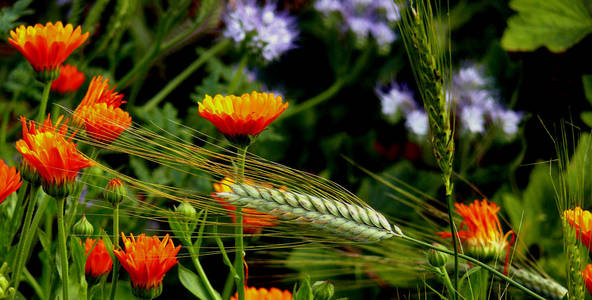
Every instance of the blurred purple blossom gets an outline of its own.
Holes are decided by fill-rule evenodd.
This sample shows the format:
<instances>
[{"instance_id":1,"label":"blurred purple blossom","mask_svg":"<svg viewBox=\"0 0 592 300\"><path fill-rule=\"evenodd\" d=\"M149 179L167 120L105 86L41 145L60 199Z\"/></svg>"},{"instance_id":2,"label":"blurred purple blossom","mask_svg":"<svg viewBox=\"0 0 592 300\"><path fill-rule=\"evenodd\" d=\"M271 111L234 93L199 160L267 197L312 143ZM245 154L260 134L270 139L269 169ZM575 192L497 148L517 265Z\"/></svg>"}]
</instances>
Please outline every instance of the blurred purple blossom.
<instances>
[{"instance_id":1,"label":"blurred purple blossom","mask_svg":"<svg viewBox=\"0 0 592 300\"><path fill-rule=\"evenodd\" d=\"M381 102L381 108L383 114L389 116L393 116L397 115L401 113L406 114L415 109L416 105L413 97L413 93L404 85L400 85L395 82L393 82L385 93L381 88L376 88L376 92Z\"/></svg>"},{"instance_id":2,"label":"blurred purple blossom","mask_svg":"<svg viewBox=\"0 0 592 300\"><path fill-rule=\"evenodd\" d=\"M471 134L479 133L483 133L485 130L485 124L484 111L481 106L473 105L465 106L460 109L461 126Z\"/></svg>"},{"instance_id":3,"label":"blurred purple blossom","mask_svg":"<svg viewBox=\"0 0 592 300\"><path fill-rule=\"evenodd\" d=\"M224 18L226 25L223 35L233 40L237 43L243 43L253 51L259 54L267 61L272 61L276 59L289 49L294 48L294 41L299 34L295 27L295 18L291 17L287 13L278 11L275 3L271 2L262 7L258 6L254 0L235 1L233 6L229 4L227 12Z\"/></svg>"},{"instance_id":4,"label":"blurred purple blossom","mask_svg":"<svg viewBox=\"0 0 592 300\"><path fill-rule=\"evenodd\" d=\"M421 137L427 135L428 131L428 118L423 109L418 109L412 111L408 113L406 117L405 126L414 134Z\"/></svg>"}]
</instances>

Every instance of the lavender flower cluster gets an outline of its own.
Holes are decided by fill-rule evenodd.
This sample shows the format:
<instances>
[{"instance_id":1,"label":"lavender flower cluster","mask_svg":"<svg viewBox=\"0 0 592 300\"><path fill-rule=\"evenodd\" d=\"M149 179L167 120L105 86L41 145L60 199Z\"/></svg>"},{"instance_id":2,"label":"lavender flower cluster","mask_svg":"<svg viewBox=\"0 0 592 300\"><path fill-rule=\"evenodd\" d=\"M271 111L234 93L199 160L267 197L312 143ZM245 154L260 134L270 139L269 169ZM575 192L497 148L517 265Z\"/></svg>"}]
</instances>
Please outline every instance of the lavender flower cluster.
<instances>
[{"instance_id":1,"label":"lavender flower cluster","mask_svg":"<svg viewBox=\"0 0 592 300\"><path fill-rule=\"evenodd\" d=\"M257 5L256 1L252 0L240 0L231 2L228 6L227 12L224 16L224 21L226 25L223 35L231 39L237 44L244 45L252 51L260 55L268 62L275 60L288 50L294 48L294 42L298 35L296 28L295 18L290 16L285 12L281 12L277 10L277 5L271 1L262 7Z\"/></svg>"},{"instance_id":2,"label":"lavender flower cluster","mask_svg":"<svg viewBox=\"0 0 592 300\"><path fill-rule=\"evenodd\" d=\"M314 5L316 10L326 15L337 13L341 18L343 22L342 31L350 31L354 34L359 45L365 45L370 37L374 38L381 52L385 53L390 50L390 45L397 39L397 35L394 30L394 25L400 18L399 7L391 0L317 0Z\"/></svg>"},{"instance_id":3,"label":"lavender flower cluster","mask_svg":"<svg viewBox=\"0 0 592 300\"><path fill-rule=\"evenodd\" d=\"M495 92L491 89L489 80L485 77L482 69L474 64L462 68L453 75L453 99L460 126L460 134L467 134L472 136L485 133L488 128L499 128L507 141L515 137L519 129L519 124L522 119L522 114L506 108L498 101ZM428 132L428 118L420 104L415 100L412 92L405 86L394 83L387 90L377 88L376 92L381 102L382 112L390 121L395 122L405 117L405 125L414 136L425 137Z\"/></svg>"}]
</instances>

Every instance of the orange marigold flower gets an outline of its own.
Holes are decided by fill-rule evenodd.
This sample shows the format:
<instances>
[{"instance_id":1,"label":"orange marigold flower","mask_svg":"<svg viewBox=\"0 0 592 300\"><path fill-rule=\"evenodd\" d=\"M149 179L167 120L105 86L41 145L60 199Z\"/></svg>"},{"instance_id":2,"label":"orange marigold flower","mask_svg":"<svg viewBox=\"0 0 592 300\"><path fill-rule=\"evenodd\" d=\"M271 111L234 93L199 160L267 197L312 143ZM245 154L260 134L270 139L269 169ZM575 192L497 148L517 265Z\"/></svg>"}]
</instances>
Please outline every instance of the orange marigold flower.
<instances>
[{"instance_id":1,"label":"orange marigold flower","mask_svg":"<svg viewBox=\"0 0 592 300\"><path fill-rule=\"evenodd\" d=\"M85 253L87 257L85 268L85 273L95 278L108 274L112 268L113 262L107 250L103 240L101 239L98 240L87 238L85 242Z\"/></svg>"},{"instance_id":2,"label":"orange marigold flower","mask_svg":"<svg viewBox=\"0 0 592 300\"><path fill-rule=\"evenodd\" d=\"M582 271L582 275L586 286L590 294L592 294L592 264L588 264L584 270Z\"/></svg>"},{"instance_id":3,"label":"orange marigold flower","mask_svg":"<svg viewBox=\"0 0 592 300\"><path fill-rule=\"evenodd\" d=\"M129 239L122 233L122 237L125 248L125 251L119 249L114 251L122 266L129 273L134 294L139 297L146 297L148 295L155 299L162 291L162 281L167 271L178 262L176 256L182 246L175 247L168 234L160 241L157 236L149 237L142 234L135 238L131 233Z\"/></svg>"},{"instance_id":4,"label":"orange marigold flower","mask_svg":"<svg viewBox=\"0 0 592 300\"><path fill-rule=\"evenodd\" d=\"M489 203L485 198L480 202L477 200L468 205L460 203L455 203L456 209L463 219L460 225L458 233L459 239L466 244L466 249L468 253L481 259L497 259L506 252L506 266L508 261L510 247L514 240L514 231L509 231L504 236L497 214L501 208L494 203ZM449 232L440 232L436 233L442 237L447 238L453 235ZM509 236L512 236L511 242L507 240Z\"/></svg>"},{"instance_id":5,"label":"orange marigold flower","mask_svg":"<svg viewBox=\"0 0 592 300\"><path fill-rule=\"evenodd\" d=\"M4 160L0 160L0 203L2 203L8 196L14 192L19 189L22 184L21 178L20 176L20 172L17 172L16 168L12 167L12 168L5 164Z\"/></svg>"},{"instance_id":6,"label":"orange marigold flower","mask_svg":"<svg viewBox=\"0 0 592 300\"><path fill-rule=\"evenodd\" d=\"M45 191L52 196L65 196L69 194L80 170L86 167L92 166L92 162L87 159L77 151L76 146L72 141L73 133L67 140L65 136L67 129L67 120L60 126L63 116L59 117L54 126L48 116L43 125L37 128L33 122L29 122L29 126L27 126L25 117L21 117L21 121L23 126L23 138L16 143L17 150L23 155L25 163L30 168L35 170L39 175Z\"/></svg>"},{"instance_id":7,"label":"orange marigold flower","mask_svg":"<svg viewBox=\"0 0 592 300\"><path fill-rule=\"evenodd\" d=\"M89 32L82 34L80 26L74 27L70 24L64 25L59 21L53 25L50 21L45 25L37 24L34 26L26 26L22 25L10 31L10 36L7 41L16 48L29 62L38 73L42 75L42 80L52 80L58 77L59 70L61 65L72 52L87 40Z\"/></svg>"},{"instance_id":8,"label":"orange marigold flower","mask_svg":"<svg viewBox=\"0 0 592 300\"><path fill-rule=\"evenodd\" d=\"M73 92L77 91L80 86L84 83L85 79L85 75L78 70L76 66L64 64L61 68L60 74L57 79L52 82L51 89L60 93L64 94L68 92Z\"/></svg>"},{"instance_id":9,"label":"orange marigold flower","mask_svg":"<svg viewBox=\"0 0 592 300\"><path fill-rule=\"evenodd\" d=\"M256 233L261 231L263 227L277 225L274 221L277 220L277 217L249 208L240 208L243 215L243 231L246 233ZM217 193L226 192L232 192L230 186L234 184L234 180L226 176L223 180L218 183L214 183L214 188ZM236 222L236 214L235 216L236 207L230 204L226 201L212 194L212 197L222 205L228 212L233 222Z\"/></svg>"},{"instance_id":10,"label":"orange marigold flower","mask_svg":"<svg viewBox=\"0 0 592 300\"><path fill-rule=\"evenodd\" d=\"M576 207L572 210L565 210L563 214L568 223L576 230L576 235L582 242L585 246L592 250L592 214L590 211L584 210L580 207Z\"/></svg>"},{"instance_id":11,"label":"orange marigold flower","mask_svg":"<svg viewBox=\"0 0 592 300\"><path fill-rule=\"evenodd\" d=\"M281 96L276 96L272 93L261 93L253 92L250 94L244 94L239 97L232 95L227 96L217 95L213 98L206 94L204 101L199 103L199 114L208 120L222 133L232 142L242 145L248 145L251 138L257 135L261 132L282 113L287 109L289 103L284 103Z\"/></svg>"},{"instance_id":12,"label":"orange marigold flower","mask_svg":"<svg viewBox=\"0 0 592 300\"><path fill-rule=\"evenodd\" d=\"M131 116L119 107L124 103L123 95L115 92L115 88L109 89L109 79L105 78L104 81L102 76L97 76L92 79L87 92L81 103L76 109L74 113L74 119L75 123L84 126L89 137L94 140L100 143L110 143L119 137L121 133L131 125Z\"/></svg>"},{"instance_id":13,"label":"orange marigold flower","mask_svg":"<svg viewBox=\"0 0 592 300\"><path fill-rule=\"evenodd\" d=\"M267 289L263 288L247 287L245 290L245 300L292 300L292 293L287 290L282 290L275 288ZM238 294L235 294L230 300L238 300Z\"/></svg>"}]
</instances>

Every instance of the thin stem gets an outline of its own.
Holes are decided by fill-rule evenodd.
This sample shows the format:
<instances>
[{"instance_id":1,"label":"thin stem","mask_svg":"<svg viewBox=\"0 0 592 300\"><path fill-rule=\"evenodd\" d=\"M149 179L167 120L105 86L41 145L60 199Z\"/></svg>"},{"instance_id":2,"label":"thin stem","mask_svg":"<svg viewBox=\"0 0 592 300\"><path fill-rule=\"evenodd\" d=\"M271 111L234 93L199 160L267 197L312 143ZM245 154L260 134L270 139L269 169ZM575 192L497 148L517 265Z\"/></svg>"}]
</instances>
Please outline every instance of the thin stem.
<instances>
[{"instance_id":1,"label":"thin stem","mask_svg":"<svg viewBox=\"0 0 592 300\"><path fill-rule=\"evenodd\" d=\"M236 281L237 291L239 300L245 300L245 271L243 262L245 254L244 251L243 226L243 218L241 210L241 207L237 206L235 210L235 219L237 223L235 227L235 245L236 251L234 263L238 273L239 277ZM237 154L238 161L237 178L237 182L242 183L245 177L244 174L246 157L248 146L238 149Z\"/></svg>"},{"instance_id":2,"label":"thin stem","mask_svg":"<svg viewBox=\"0 0 592 300\"><path fill-rule=\"evenodd\" d=\"M119 203L114 204L113 217L113 249L118 249L119 247ZM119 261L115 260L113 263L112 281L110 294L109 299L113 300L115 297L118 281Z\"/></svg>"},{"instance_id":3,"label":"thin stem","mask_svg":"<svg viewBox=\"0 0 592 300\"><path fill-rule=\"evenodd\" d=\"M439 268L439 270L441 273L443 281L445 285L452 300L455 300L457 294L453 286L445 266L443 266Z\"/></svg>"},{"instance_id":4,"label":"thin stem","mask_svg":"<svg viewBox=\"0 0 592 300\"><path fill-rule=\"evenodd\" d=\"M458 250L458 246L459 242L456 228L452 214L453 205L452 192L452 187L450 181L452 177L448 176L448 180L446 186L447 201L448 211L449 224L452 235L452 243L454 254L453 252L454 258L454 287L456 292L458 293L459 283L459 271L458 273L459 268L458 257L459 253Z\"/></svg>"},{"instance_id":5,"label":"thin stem","mask_svg":"<svg viewBox=\"0 0 592 300\"><path fill-rule=\"evenodd\" d=\"M206 62L214 56L226 48L230 44L230 40L226 39L219 42L215 45L206 51L200 54L199 57L184 70L174 78L161 90L146 103L141 109L142 112L147 112L154 108L180 84L184 81L200 67Z\"/></svg>"},{"instance_id":6,"label":"thin stem","mask_svg":"<svg viewBox=\"0 0 592 300\"><path fill-rule=\"evenodd\" d=\"M39 107L39 111L36 120L37 122L41 122L44 120L50 92L52 81L48 81L45 85L43 91L41 101L41 103Z\"/></svg>"},{"instance_id":7,"label":"thin stem","mask_svg":"<svg viewBox=\"0 0 592 300\"><path fill-rule=\"evenodd\" d=\"M33 186L29 184L25 193L26 204L27 208L25 218L21 229L21 233L19 242L17 248L17 254L16 263L14 266L14 271L12 281L14 282L13 286L16 292L17 291L20 283L21 278L21 273L27 257L24 253L29 251L24 251L27 237L30 233L29 229L31 221L35 206L36 199L36 195L33 195L32 190ZM15 295L13 295L12 299L15 299Z\"/></svg>"},{"instance_id":8,"label":"thin stem","mask_svg":"<svg viewBox=\"0 0 592 300\"><path fill-rule=\"evenodd\" d=\"M245 68L248 60L248 56L246 53L241 59L237 70L232 79L227 91L228 94L233 94L236 90L240 82Z\"/></svg>"},{"instance_id":9,"label":"thin stem","mask_svg":"<svg viewBox=\"0 0 592 300\"><path fill-rule=\"evenodd\" d=\"M331 98L341 89L345 82L345 80L337 79L330 87L319 94L299 104L294 106L293 108L288 110L278 117L278 119L284 119L297 114L303 111L307 110L324 102Z\"/></svg>"},{"instance_id":10,"label":"thin stem","mask_svg":"<svg viewBox=\"0 0 592 300\"><path fill-rule=\"evenodd\" d=\"M24 268L23 272L27 281L32 288L40 299L45 299L43 291L41 287L33 275L25 268Z\"/></svg>"},{"instance_id":11,"label":"thin stem","mask_svg":"<svg viewBox=\"0 0 592 300\"><path fill-rule=\"evenodd\" d=\"M66 236L64 222L64 211L65 201L66 197L57 197L58 202L57 213L58 231L59 253L60 257L61 267L62 290L63 300L69 300L68 281L69 274L68 267L68 260L66 242Z\"/></svg>"},{"instance_id":12,"label":"thin stem","mask_svg":"<svg viewBox=\"0 0 592 300\"><path fill-rule=\"evenodd\" d=\"M459 257L480 266L488 271L493 274L504 280L533 297L540 300L546 300L542 297L500 272L488 265L476 259L466 255L462 254L458 254L458 258ZM451 255L454 255L453 251L446 249L441 248L405 235L398 236L403 239L422 246Z\"/></svg>"}]
</instances>

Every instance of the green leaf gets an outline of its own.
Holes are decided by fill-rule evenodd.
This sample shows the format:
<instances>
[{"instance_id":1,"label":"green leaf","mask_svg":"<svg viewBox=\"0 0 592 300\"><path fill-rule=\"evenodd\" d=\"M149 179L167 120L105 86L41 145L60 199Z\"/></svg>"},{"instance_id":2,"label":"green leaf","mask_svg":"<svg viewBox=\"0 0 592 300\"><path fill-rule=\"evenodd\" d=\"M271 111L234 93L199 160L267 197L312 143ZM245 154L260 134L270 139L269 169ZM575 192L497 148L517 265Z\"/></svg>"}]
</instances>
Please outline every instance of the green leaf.
<instances>
[{"instance_id":1,"label":"green leaf","mask_svg":"<svg viewBox=\"0 0 592 300\"><path fill-rule=\"evenodd\" d=\"M20 0L15 2L12 6L3 7L0 11L0 38L4 40L8 36L8 32L18 26L20 24L16 21L23 16L32 14L33 10L27 8L32 2L32 0Z\"/></svg>"},{"instance_id":2,"label":"green leaf","mask_svg":"<svg viewBox=\"0 0 592 300\"><path fill-rule=\"evenodd\" d=\"M586 99L588 100L591 105L592 103L592 74L588 74L590 75L583 75L582 78L583 85Z\"/></svg>"},{"instance_id":3,"label":"green leaf","mask_svg":"<svg viewBox=\"0 0 592 300\"><path fill-rule=\"evenodd\" d=\"M216 297L213 299L209 296L204 285L198 276L190 270L179 264L178 267L178 275L179 279L183 286L199 299L216 300L222 299L220 295L216 293Z\"/></svg>"},{"instance_id":4,"label":"green leaf","mask_svg":"<svg viewBox=\"0 0 592 300\"><path fill-rule=\"evenodd\" d=\"M580 114L582 115L580 115L583 122L590 127L592 127L592 111L585 111Z\"/></svg>"},{"instance_id":5,"label":"green leaf","mask_svg":"<svg viewBox=\"0 0 592 300\"><path fill-rule=\"evenodd\" d=\"M502 38L502 45L506 50L515 51L532 51L540 47L544 46L553 52L562 52L580 41L587 35L592 32L592 17L585 4L585 0L512 0L509 6L519 13L509 18L507 27Z\"/></svg>"},{"instance_id":6,"label":"green leaf","mask_svg":"<svg viewBox=\"0 0 592 300\"><path fill-rule=\"evenodd\" d=\"M300 284L300 286L297 290L295 286L293 300L314 300L314 299L310 282L310 278L306 277Z\"/></svg>"}]
</instances>

